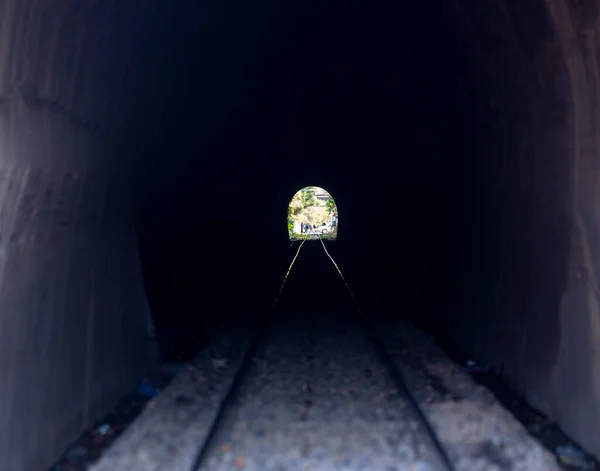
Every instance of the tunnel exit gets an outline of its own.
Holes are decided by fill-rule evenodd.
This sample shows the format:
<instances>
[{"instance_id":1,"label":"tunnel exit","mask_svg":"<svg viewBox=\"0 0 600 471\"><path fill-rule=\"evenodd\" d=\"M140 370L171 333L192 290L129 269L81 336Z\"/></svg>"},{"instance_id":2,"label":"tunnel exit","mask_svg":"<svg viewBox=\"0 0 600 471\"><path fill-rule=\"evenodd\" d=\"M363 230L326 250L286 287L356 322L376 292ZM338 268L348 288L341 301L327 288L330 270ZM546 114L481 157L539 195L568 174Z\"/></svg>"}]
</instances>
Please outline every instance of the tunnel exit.
<instances>
[{"instance_id":1,"label":"tunnel exit","mask_svg":"<svg viewBox=\"0 0 600 471\"><path fill-rule=\"evenodd\" d=\"M338 208L332 196L327 191L322 188L314 186L308 186L295 193L288 206L288 229L290 241L305 239L321 239L336 240L338 232Z\"/></svg>"}]
</instances>

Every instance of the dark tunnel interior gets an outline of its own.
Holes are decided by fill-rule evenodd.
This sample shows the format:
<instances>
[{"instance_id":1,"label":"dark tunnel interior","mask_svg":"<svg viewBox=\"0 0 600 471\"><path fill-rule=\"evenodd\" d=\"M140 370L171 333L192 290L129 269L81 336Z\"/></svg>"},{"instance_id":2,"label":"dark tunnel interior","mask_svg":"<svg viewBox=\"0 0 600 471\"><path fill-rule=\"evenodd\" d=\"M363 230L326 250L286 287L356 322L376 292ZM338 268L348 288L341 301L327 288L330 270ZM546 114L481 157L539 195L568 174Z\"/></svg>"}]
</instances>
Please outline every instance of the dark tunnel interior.
<instances>
[{"instance_id":1,"label":"dark tunnel interior","mask_svg":"<svg viewBox=\"0 0 600 471\"><path fill-rule=\"evenodd\" d=\"M140 352L147 343L144 317L151 312L163 360L191 359L209 340L213 328L236 315L261 316L269 309L298 245L290 246L286 224L287 205L295 192L308 184L323 187L336 199L340 217L339 239L327 246L365 309L388 305L426 331L443 335L499 370L520 391L594 452L600 453L597 346L600 338L597 268L599 226L597 172L598 122L598 2L515 0L404 2L176 2L44 2L0 0L0 115L1 287L0 371L8 377L0 394L13 408L0 414L0 431L18 429L0 447L0 454L9 449L14 470L24 463L44 463L131 384L131 378L147 365ZM342 283L318 243L308 244L289 278L282 304L291 309L352 309ZM13 446L42 411L73 409L73 400L82 402L54 435L46 425L28 442L35 456ZM23 379L23 368L33 368L43 356L57 369L53 379L42 373ZM34 392L43 381L57 381L45 399Z\"/></svg>"}]
</instances>

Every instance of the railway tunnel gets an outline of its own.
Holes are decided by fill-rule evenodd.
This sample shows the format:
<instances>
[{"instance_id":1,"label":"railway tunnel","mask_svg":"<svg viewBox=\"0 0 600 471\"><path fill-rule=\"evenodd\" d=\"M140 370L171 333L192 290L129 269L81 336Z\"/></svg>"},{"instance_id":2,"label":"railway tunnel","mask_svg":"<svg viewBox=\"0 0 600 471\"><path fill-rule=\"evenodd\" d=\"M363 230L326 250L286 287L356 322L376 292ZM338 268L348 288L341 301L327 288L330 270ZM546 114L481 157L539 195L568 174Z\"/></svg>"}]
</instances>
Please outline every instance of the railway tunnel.
<instances>
[{"instance_id":1,"label":"railway tunnel","mask_svg":"<svg viewBox=\"0 0 600 471\"><path fill-rule=\"evenodd\" d=\"M46 467L85 426L127 392L152 362L195 355L210 338L213 327L235 311L258 317L270 305L293 254L287 237L286 214L289 199L302 187L316 184L333 194L339 209L339 236L331 250L364 307L390 306L428 332L440 333L501 372L535 405L596 454L600 453L598 355L600 341L598 279L598 3L594 0L499 0L414 3L382 2L141 2L1 0L0 5L0 424L0 453L10 470L31 470ZM288 283L294 294L293 284L309 286L310 267ZM149 315L157 328L158 352L146 332ZM330 290L320 287L313 295L334 306Z\"/></svg>"}]
</instances>

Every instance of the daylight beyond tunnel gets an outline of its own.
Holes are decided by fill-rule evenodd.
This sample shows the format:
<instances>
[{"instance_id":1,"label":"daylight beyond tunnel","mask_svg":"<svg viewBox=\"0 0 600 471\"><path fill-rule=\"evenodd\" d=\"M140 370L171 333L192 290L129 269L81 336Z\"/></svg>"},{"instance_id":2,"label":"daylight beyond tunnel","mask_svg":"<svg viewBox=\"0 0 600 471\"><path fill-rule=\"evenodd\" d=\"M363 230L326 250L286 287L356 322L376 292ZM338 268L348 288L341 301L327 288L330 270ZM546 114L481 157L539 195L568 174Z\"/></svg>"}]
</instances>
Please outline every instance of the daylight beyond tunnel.
<instances>
[{"instance_id":1,"label":"daylight beyond tunnel","mask_svg":"<svg viewBox=\"0 0 600 471\"><path fill-rule=\"evenodd\" d=\"M3 471L41 470L90 423L127 391L153 361L191 358L206 344L215 326L239 316L261 316L272 302L292 256L288 230L282 222L292 195L308 183L327 189L343 213L342 229L330 250L365 307L390 306L431 333L441 333L500 371L521 392L586 447L600 454L599 302L598 112L598 1L507 0L408 2L192 2L123 0L119 2L0 0L0 405L0 453ZM300 297L302 284L325 282L325 274L314 268L310 279L290 279L290 293ZM157 330L158 353L146 330L151 318ZM319 306L289 297L301 310Z\"/></svg>"},{"instance_id":2,"label":"daylight beyond tunnel","mask_svg":"<svg viewBox=\"0 0 600 471\"><path fill-rule=\"evenodd\" d=\"M338 228L338 209L331 195L325 190L318 187L309 187L303 188L295 193L288 206L288 214L287 218L289 235L290 241L307 240L311 239L334 240L337 238Z\"/></svg>"}]
</instances>

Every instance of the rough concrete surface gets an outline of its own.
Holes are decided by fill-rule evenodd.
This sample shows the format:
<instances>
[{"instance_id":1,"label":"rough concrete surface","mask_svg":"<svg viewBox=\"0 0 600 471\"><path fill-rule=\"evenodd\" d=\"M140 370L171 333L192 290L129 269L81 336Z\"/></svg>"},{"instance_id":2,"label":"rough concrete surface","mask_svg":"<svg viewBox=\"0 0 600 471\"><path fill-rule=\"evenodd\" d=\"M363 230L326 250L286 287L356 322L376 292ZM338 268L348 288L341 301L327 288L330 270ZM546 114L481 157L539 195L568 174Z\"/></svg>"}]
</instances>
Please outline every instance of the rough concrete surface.
<instances>
[{"instance_id":1,"label":"rough concrete surface","mask_svg":"<svg viewBox=\"0 0 600 471\"><path fill-rule=\"evenodd\" d=\"M85 172L56 169L52 171L37 168L0 165L0 378L0 453L3 471L36 470L49 465L60 451L76 438L82 430L117 401L157 358L145 329L145 324L149 311L144 292L134 231L127 223L104 216L108 183Z\"/></svg>"}]
</instances>

